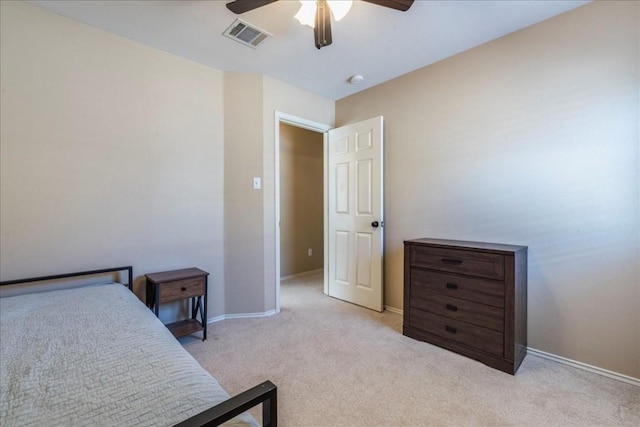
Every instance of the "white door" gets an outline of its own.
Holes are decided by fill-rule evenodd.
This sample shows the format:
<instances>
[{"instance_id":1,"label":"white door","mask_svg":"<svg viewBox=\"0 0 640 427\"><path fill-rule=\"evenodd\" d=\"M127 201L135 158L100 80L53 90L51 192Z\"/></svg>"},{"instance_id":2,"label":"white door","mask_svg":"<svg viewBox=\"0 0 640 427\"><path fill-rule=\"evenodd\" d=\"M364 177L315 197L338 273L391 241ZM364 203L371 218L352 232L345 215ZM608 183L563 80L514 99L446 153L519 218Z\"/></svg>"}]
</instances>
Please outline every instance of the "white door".
<instances>
[{"instance_id":1,"label":"white door","mask_svg":"<svg viewBox=\"0 0 640 427\"><path fill-rule=\"evenodd\" d=\"M382 274L383 236L383 117L378 117L329 131L328 156L328 284L330 296L363 306L378 311L383 311L383 278Z\"/></svg>"}]
</instances>

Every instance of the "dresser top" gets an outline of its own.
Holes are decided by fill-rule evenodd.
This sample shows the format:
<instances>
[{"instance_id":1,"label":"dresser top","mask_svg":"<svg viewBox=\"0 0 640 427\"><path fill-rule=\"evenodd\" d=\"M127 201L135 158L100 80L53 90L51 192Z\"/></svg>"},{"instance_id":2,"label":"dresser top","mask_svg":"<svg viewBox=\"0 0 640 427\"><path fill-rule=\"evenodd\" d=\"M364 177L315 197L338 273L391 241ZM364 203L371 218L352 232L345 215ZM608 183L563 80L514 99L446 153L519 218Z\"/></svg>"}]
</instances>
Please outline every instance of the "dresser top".
<instances>
[{"instance_id":1,"label":"dresser top","mask_svg":"<svg viewBox=\"0 0 640 427\"><path fill-rule=\"evenodd\" d=\"M404 244L414 244L434 246L446 248L451 247L458 249L485 250L486 251L511 253L521 251L527 251L527 246L494 243L482 242L463 241L442 239L424 238L419 238L417 239L404 240Z\"/></svg>"}]
</instances>

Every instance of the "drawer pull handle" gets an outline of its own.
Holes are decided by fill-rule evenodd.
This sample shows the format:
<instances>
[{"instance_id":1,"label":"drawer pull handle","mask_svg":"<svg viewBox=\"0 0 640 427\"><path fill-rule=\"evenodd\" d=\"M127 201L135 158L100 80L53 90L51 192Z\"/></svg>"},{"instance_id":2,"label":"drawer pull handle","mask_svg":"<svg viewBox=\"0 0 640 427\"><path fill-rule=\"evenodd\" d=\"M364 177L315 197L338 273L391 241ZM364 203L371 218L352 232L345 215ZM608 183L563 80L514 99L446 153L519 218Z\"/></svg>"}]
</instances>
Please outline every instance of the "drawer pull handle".
<instances>
[{"instance_id":1,"label":"drawer pull handle","mask_svg":"<svg viewBox=\"0 0 640 427\"><path fill-rule=\"evenodd\" d=\"M181 287L181 291L183 291L183 292L187 290L187 288L185 287Z\"/></svg>"},{"instance_id":2,"label":"drawer pull handle","mask_svg":"<svg viewBox=\"0 0 640 427\"><path fill-rule=\"evenodd\" d=\"M458 289L458 285L453 283L447 283L446 285L447 289L457 290Z\"/></svg>"},{"instance_id":3,"label":"drawer pull handle","mask_svg":"<svg viewBox=\"0 0 640 427\"><path fill-rule=\"evenodd\" d=\"M444 264L453 265L460 265L464 262L462 260L456 259L446 258L442 258L441 260Z\"/></svg>"},{"instance_id":4,"label":"drawer pull handle","mask_svg":"<svg viewBox=\"0 0 640 427\"><path fill-rule=\"evenodd\" d=\"M454 312L458 310L457 306L452 305L450 304L446 304L446 309L450 311L454 311Z\"/></svg>"},{"instance_id":5,"label":"drawer pull handle","mask_svg":"<svg viewBox=\"0 0 640 427\"><path fill-rule=\"evenodd\" d=\"M455 334L457 332L457 328L448 326L445 326L445 329L447 332Z\"/></svg>"}]
</instances>

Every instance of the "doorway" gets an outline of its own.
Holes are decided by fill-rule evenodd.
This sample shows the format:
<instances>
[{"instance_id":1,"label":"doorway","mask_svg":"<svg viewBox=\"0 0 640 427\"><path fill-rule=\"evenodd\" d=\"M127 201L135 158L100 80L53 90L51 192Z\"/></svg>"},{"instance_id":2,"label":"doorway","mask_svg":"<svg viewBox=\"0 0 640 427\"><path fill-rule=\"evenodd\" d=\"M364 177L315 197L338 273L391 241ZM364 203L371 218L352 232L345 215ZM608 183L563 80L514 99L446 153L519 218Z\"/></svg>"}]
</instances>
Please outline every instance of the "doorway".
<instances>
[{"instance_id":1,"label":"doorway","mask_svg":"<svg viewBox=\"0 0 640 427\"><path fill-rule=\"evenodd\" d=\"M280 127L280 274L280 281L320 272L324 269L324 232L323 187L324 176L323 165L323 134L281 122Z\"/></svg>"},{"instance_id":2,"label":"doorway","mask_svg":"<svg viewBox=\"0 0 640 427\"><path fill-rule=\"evenodd\" d=\"M310 272L323 271L324 294L327 293L326 250L326 235L327 219L325 214L327 206L325 183L327 131L332 127L285 113L275 112L275 166L276 246L275 250L276 260L276 312L280 312L280 279ZM307 166L311 173L307 174Z\"/></svg>"}]
</instances>

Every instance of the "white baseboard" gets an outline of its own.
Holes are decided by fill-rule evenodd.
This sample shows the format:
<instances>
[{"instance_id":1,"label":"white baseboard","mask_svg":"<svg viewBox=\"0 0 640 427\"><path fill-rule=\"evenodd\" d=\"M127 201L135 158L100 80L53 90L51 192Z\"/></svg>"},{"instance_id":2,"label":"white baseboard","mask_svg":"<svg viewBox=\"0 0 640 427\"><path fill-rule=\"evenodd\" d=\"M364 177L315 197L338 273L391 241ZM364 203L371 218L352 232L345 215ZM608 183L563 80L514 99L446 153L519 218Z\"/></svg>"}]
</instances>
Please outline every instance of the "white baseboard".
<instances>
[{"instance_id":1,"label":"white baseboard","mask_svg":"<svg viewBox=\"0 0 640 427\"><path fill-rule=\"evenodd\" d=\"M207 324L215 323L223 320L232 319L257 318L262 318L271 316L278 313L276 310L270 310L270 311L259 313L246 313L230 314L222 315L210 318L207 319Z\"/></svg>"},{"instance_id":2,"label":"white baseboard","mask_svg":"<svg viewBox=\"0 0 640 427\"><path fill-rule=\"evenodd\" d=\"M640 379L632 377L580 362L528 347L528 354L530 354L550 360L555 362L600 375L619 381L640 387ZM389 306L385 306L385 310L396 314L403 315L403 310Z\"/></svg>"},{"instance_id":3,"label":"white baseboard","mask_svg":"<svg viewBox=\"0 0 640 427\"><path fill-rule=\"evenodd\" d=\"M559 363L607 377L619 381L640 387L640 379L632 377L590 365L552 354L528 347L528 354L530 354L543 358Z\"/></svg>"},{"instance_id":4,"label":"white baseboard","mask_svg":"<svg viewBox=\"0 0 640 427\"><path fill-rule=\"evenodd\" d=\"M222 315L218 316L210 318L207 319L207 324L210 324L221 321L226 319L226 317L225 315Z\"/></svg>"},{"instance_id":5,"label":"white baseboard","mask_svg":"<svg viewBox=\"0 0 640 427\"><path fill-rule=\"evenodd\" d=\"M385 311L389 311L389 312L401 315L403 315L403 310L395 308L396 307L386 306L385 304L384 309Z\"/></svg>"},{"instance_id":6,"label":"white baseboard","mask_svg":"<svg viewBox=\"0 0 640 427\"><path fill-rule=\"evenodd\" d=\"M281 277L280 279L281 281L289 279L303 277L316 274L324 271L324 268L319 268L321 269L317 269L304 272L286 276Z\"/></svg>"}]
</instances>

